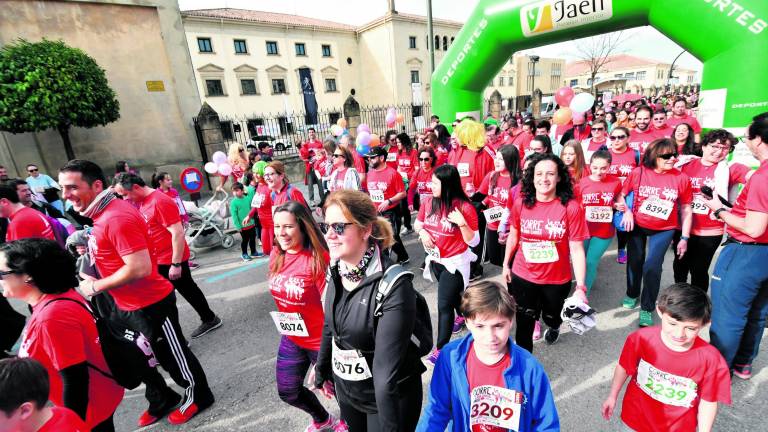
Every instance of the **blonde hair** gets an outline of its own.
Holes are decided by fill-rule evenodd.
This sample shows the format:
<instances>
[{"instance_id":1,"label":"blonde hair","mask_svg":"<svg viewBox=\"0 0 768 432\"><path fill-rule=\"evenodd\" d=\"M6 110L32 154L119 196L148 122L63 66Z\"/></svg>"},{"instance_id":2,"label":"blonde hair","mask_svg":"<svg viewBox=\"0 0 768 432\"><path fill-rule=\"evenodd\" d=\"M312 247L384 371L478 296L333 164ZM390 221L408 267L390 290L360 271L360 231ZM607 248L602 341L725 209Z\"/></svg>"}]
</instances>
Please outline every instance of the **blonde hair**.
<instances>
[{"instance_id":1,"label":"blonde hair","mask_svg":"<svg viewBox=\"0 0 768 432\"><path fill-rule=\"evenodd\" d=\"M572 168L573 168L573 172L574 182L577 182L583 178L585 171L586 162L585 159L583 149L580 142L574 139L570 139L563 146L563 151L566 148L572 148L575 154L575 156ZM562 156L562 150L561 153Z\"/></svg>"},{"instance_id":2,"label":"blonde hair","mask_svg":"<svg viewBox=\"0 0 768 432\"><path fill-rule=\"evenodd\" d=\"M324 212L331 206L335 205L339 207L346 218L351 222L363 229L372 228L371 236L381 249L389 249L394 243L394 234L391 225L387 219L379 216L376 208L369 195L360 191L352 190L339 190L331 193L327 198L323 206Z\"/></svg>"},{"instance_id":3,"label":"blonde hair","mask_svg":"<svg viewBox=\"0 0 768 432\"><path fill-rule=\"evenodd\" d=\"M234 143L229 146L228 152L228 161L232 164L239 164L243 166L248 166L248 158L249 154L243 145L239 143ZM239 149L243 149L245 153L245 157L243 159L240 155Z\"/></svg>"},{"instance_id":4,"label":"blonde hair","mask_svg":"<svg viewBox=\"0 0 768 432\"><path fill-rule=\"evenodd\" d=\"M460 122L456 129L456 135L460 144L464 145L471 150L476 151L482 149L485 143L485 129L483 124L470 119L465 119Z\"/></svg>"},{"instance_id":5,"label":"blonde hair","mask_svg":"<svg viewBox=\"0 0 768 432\"><path fill-rule=\"evenodd\" d=\"M514 320L517 306L515 300L509 293L506 288L497 282L489 281L482 281L471 285L464 291L461 301L461 310L464 317L470 319L483 315L498 315Z\"/></svg>"}]
</instances>

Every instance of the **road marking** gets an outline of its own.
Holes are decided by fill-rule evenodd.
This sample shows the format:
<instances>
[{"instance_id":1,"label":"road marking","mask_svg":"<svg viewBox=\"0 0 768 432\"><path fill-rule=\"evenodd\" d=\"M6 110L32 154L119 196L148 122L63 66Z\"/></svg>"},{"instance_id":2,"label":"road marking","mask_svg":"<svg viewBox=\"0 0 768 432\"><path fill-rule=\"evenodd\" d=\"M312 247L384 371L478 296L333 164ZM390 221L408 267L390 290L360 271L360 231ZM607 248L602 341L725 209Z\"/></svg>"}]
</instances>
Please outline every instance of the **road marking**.
<instances>
[{"instance_id":1,"label":"road marking","mask_svg":"<svg viewBox=\"0 0 768 432\"><path fill-rule=\"evenodd\" d=\"M243 265L242 266L208 278L204 282L210 283L214 283L230 277L237 274L247 271L265 264L269 261L266 259L260 259L260 260Z\"/></svg>"}]
</instances>

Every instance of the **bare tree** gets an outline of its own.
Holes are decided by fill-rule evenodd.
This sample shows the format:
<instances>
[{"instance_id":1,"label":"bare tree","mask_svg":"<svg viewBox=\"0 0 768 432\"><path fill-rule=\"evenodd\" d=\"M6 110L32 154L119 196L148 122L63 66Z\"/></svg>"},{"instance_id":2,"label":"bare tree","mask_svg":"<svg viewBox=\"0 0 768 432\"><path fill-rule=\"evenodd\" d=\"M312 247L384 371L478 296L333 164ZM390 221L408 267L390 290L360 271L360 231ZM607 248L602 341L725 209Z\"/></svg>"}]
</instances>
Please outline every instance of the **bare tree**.
<instances>
[{"instance_id":1,"label":"bare tree","mask_svg":"<svg viewBox=\"0 0 768 432\"><path fill-rule=\"evenodd\" d=\"M610 61L610 57L621 52L620 49L625 43L627 38L623 31L599 35L582 39L574 42L576 52L575 56L583 63L587 66L589 72L591 87L591 93L596 96L596 89L595 82L598 74L605 71L604 66Z\"/></svg>"}]
</instances>

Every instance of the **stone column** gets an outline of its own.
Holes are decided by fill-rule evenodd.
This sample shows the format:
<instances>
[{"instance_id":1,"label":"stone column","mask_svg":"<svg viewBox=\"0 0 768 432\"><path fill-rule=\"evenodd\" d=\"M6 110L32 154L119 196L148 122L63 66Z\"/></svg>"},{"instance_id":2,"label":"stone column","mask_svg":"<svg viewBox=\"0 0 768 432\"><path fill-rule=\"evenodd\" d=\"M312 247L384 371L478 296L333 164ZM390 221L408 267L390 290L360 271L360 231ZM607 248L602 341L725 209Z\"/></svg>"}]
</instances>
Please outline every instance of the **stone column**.
<instances>
[{"instance_id":1,"label":"stone column","mask_svg":"<svg viewBox=\"0 0 768 432\"><path fill-rule=\"evenodd\" d=\"M357 127L361 124L360 107L359 103L350 95L345 101L343 105L343 116L347 121L347 128L350 135L354 138L356 138L357 131Z\"/></svg>"},{"instance_id":2,"label":"stone column","mask_svg":"<svg viewBox=\"0 0 768 432\"><path fill-rule=\"evenodd\" d=\"M217 151L228 152L222 135L220 122L218 114L211 106L204 102L197 116L197 135L201 149L203 160L203 164L211 160L213 153ZM208 180L209 188L218 186L218 176L214 176L214 183L211 182L211 175L206 173Z\"/></svg>"}]
</instances>

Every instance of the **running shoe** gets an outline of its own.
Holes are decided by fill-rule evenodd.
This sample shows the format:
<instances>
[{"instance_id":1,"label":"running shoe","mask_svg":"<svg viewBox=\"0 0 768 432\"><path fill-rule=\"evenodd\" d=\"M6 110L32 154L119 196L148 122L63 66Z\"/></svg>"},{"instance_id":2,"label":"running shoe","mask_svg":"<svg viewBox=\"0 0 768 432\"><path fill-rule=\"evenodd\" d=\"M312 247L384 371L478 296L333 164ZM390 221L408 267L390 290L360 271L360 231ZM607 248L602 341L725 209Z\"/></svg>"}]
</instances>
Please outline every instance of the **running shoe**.
<instances>
[{"instance_id":1,"label":"running shoe","mask_svg":"<svg viewBox=\"0 0 768 432\"><path fill-rule=\"evenodd\" d=\"M538 319L535 323L533 335L533 341L537 341L541 339L542 335L541 334L541 325Z\"/></svg>"},{"instance_id":2,"label":"running shoe","mask_svg":"<svg viewBox=\"0 0 768 432\"><path fill-rule=\"evenodd\" d=\"M627 309L634 309L637 305L637 298L632 298L627 296L626 295L622 301L622 306Z\"/></svg>"},{"instance_id":3,"label":"running shoe","mask_svg":"<svg viewBox=\"0 0 768 432\"><path fill-rule=\"evenodd\" d=\"M171 397L166 406L157 415L149 414L151 413L147 410L142 413L137 423L138 427L142 428L153 424L158 422L174 409L178 404L181 399L179 395L174 393L175 397Z\"/></svg>"},{"instance_id":4,"label":"running shoe","mask_svg":"<svg viewBox=\"0 0 768 432\"><path fill-rule=\"evenodd\" d=\"M548 328L544 333L544 338L545 342L549 345L552 345L556 343L559 338L559 333L560 335L559 329L552 328Z\"/></svg>"},{"instance_id":5,"label":"running shoe","mask_svg":"<svg viewBox=\"0 0 768 432\"><path fill-rule=\"evenodd\" d=\"M255 259L261 258L265 256L265 254L258 252L255 254L250 255L250 258Z\"/></svg>"},{"instance_id":6,"label":"running shoe","mask_svg":"<svg viewBox=\"0 0 768 432\"><path fill-rule=\"evenodd\" d=\"M752 364L734 364L733 369L733 375L734 375L744 380L749 380L752 375Z\"/></svg>"},{"instance_id":7,"label":"running shoe","mask_svg":"<svg viewBox=\"0 0 768 432\"><path fill-rule=\"evenodd\" d=\"M222 326L222 322L221 317L215 316L213 320L203 323L196 329L190 335L192 339L195 339L201 337L210 332Z\"/></svg>"},{"instance_id":8,"label":"running shoe","mask_svg":"<svg viewBox=\"0 0 768 432\"><path fill-rule=\"evenodd\" d=\"M194 270L200 267L200 264L197 263L190 260L189 262L188 260L188 265L190 269L190 270Z\"/></svg>"},{"instance_id":9,"label":"running shoe","mask_svg":"<svg viewBox=\"0 0 768 432\"><path fill-rule=\"evenodd\" d=\"M616 262L620 264L626 264L627 262L627 254L625 250L618 250L618 254L617 257Z\"/></svg>"},{"instance_id":10,"label":"running shoe","mask_svg":"<svg viewBox=\"0 0 768 432\"><path fill-rule=\"evenodd\" d=\"M428 354L427 361L430 363L434 366L439 356L440 352L441 351L436 348L435 347L429 355Z\"/></svg>"},{"instance_id":11,"label":"running shoe","mask_svg":"<svg viewBox=\"0 0 768 432\"><path fill-rule=\"evenodd\" d=\"M414 231L412 227L403 227L401 230L401 235L405 235L412 234Z\"/></svg>"},{"instance_id":12,"label":"running shoe","mask_svg":"<svg viewBox=\"0 0 768 432\"><path fill-rule=\"evenodd\" d=\"M453 334L456 334L460 332L465 323L465 318L461 316L457 316L454 321L452 331Z\"/></svg>"},{"instance_id":13,"label":"running shoe","mask_svg":"<svg viewBox=\"0 0 768 432\"><path fill-rule=\"evenodd\" d=\"M639 327L646 327L653 326L653 319L652 312L648 311L640 310L639 315Z\"/></svg>"},{"instance_id":14,"label":"running shoe","mask_svg":"<svg viewBox=\"0 0 768 432\"><path fill-rule=\"evenodd\" d=\"M163 417L158 417L151 415L148 411L144 411L141 415L137 423L138 427L141 428L151 425L159 421Z\"/></svg>"},{"instance_id":15,"label":"running shoe","mask_svg":"<svg viewBox=\"0 0 768 432\"><path fill-rule=\"evenodd\" d=\"M320 424L313 422L305 429L305 432L318 432L322 431L333 432L348 432L349 429L345 422L331 414L329 414L329 419L326 421Z\"/></svg>"},{"instance_id":16,"label":"running shoe","mask_svg":"<svg viewBox=\"0 0 768 432\"><path fill-rule=\"evenodd\" d=\"M251 256L247 254L242 254L241 257L244 262L248 262L252 260Z\"/></svg>"},{"instance_id":17,"label":"running shoe","mask_svg":"<svg viewBox=\"0 0 768 432\"><path fill-rule=\"evenodd\" d=\"M170 424L175 425L180 425L185 423L204 410L209 406L212 405L212 401L211 403L205 406L201 407L197 403L193 403L183 412L178 408L176 409L168 415L168 420Z\"/></svg>"}]
</instances>

